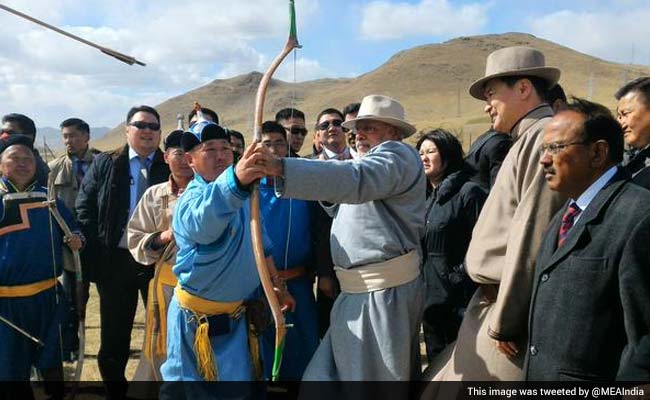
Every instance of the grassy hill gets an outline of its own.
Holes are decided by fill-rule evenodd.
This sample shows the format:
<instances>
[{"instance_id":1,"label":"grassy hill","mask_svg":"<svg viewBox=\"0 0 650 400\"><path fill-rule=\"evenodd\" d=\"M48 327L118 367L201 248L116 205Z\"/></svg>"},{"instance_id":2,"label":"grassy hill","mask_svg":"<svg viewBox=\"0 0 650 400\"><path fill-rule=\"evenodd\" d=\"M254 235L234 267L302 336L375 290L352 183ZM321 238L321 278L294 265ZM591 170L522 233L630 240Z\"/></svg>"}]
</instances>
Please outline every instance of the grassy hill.
<instances>
[{"instance_id":1,"label":"grassy hill","mask_svg":"<svg viewBox=\"0 0 650 400\"><path fill-rule=\"evenodd\" d=\"M443 126L456 132L466 145L489 126L483 111L484 103L471 98L467 90L472 81L483 76L488 53L500 48L515 45L531 46L545 52L547 65L558 66L562 71L560 82L567 93L588 98L614 108L613 93L626 81L641 75L650 75L650 67L609 62L528 34L508 33L498 35L487 35L457 38L440 44L425 45L399 52L378 68L355 78L314 80L293 84L273 79L267 98L264 119L271 119L278 109L293 105L306 113L308 127L312 128L316 114L326 107L342 108L348 103L358 101L367 94L384 94L397 98L404 106L409 120L420 130ZM261 74L256 71L232 78L214 81L202 87L169 99L156 106L161 114L164 134L176 128L176 117L178 113L188 114L194 100L217 111L223 125L236 129L244 133L249 140L252 135L254 98ZM105 150L125 143L123 123L94 144ZM417 140L415 135L409 140Z\"/></svg>"}]
</instances>

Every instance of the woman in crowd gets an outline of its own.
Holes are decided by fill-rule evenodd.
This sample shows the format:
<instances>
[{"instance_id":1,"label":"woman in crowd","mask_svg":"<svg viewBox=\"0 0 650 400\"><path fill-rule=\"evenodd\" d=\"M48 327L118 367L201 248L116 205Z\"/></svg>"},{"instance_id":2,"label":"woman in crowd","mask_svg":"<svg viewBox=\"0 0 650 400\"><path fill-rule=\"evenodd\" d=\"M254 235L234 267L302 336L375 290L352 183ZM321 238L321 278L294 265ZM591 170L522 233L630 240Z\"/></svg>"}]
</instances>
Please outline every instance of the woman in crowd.
<instances>
[{"instance_id":1,"label":"woman in crowd","mask_svg":"<svg viewBox=\"0 0 650 400\"><path fill-rule=\"evenodd\" d=\"M460 325L465 307L476 288L464 271L463 262L471 237L472 231L487 195L480 186L470 181L473 170L464 162L462 146L456 137L441 128L422 134L416 145L420 155L427 179L427 199L426 232L423 240L424 274L427 289L423 323L427 353L429 361L455 339Z\"/></svg>"}]
</instances>

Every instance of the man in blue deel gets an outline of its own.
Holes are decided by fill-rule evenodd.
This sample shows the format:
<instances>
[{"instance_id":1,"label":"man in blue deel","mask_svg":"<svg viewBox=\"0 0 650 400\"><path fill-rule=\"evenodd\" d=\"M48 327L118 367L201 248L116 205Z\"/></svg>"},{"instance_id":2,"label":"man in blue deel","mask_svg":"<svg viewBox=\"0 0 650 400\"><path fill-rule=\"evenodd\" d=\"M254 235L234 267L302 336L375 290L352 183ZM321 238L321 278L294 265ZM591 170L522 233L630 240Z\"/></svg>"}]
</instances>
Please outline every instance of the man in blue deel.
<instances>
[{"instance_id":1,"label":"man in blue deel","mask_svg":"<svg viewBox=\"0 0 650 400\"><path fill-rule=\"evenodd\" d=\"M260 146L253 145L246 150L236 166L232 165L233 155L227 130L212 122L199 121L183 134L182 143L189 164L196 175L176 204L172 225L178 249L176 264L172 269L179 281L168 310L167 360L160 369L165 381L247 381L261 377L258 335L254 330L250 315L261 292L259 278L256 270L251 241L249 208L250 184L264 175L263 167L255 163L263 159ZM160 397L201 396L219 395L205 391L208 386L196 385L168 385L163 387ZM267 238L264 245L271 276L278 276L270 256L271 244ZM293 300L278 286L280 303L293 308Z\"/></svg>"},{"instance_id":2,"label":"man in blue deel","mask_svg":"<svg viewBox=\"0 0 650 400\"><path fill-rule=\"evenodd\" d=\"M60 328L68 308L67 301L57 278L62 273L62 247L65 242L74 251L82 247L82 237L76 233L66 238L48 209L46 188L38 185L35 177L36 165L31 141L24 136L16 135L0 141L0 329L0 381L29 381L31 366L38 368L46 382L59 381L63 379L61 363ZM56 200L56 207L70 228L76 232L77 228L70 212L61 201ZM62 396L62 386L58 386L58 393L50 393L54 398Z\"/></svg>"}]
</instances>

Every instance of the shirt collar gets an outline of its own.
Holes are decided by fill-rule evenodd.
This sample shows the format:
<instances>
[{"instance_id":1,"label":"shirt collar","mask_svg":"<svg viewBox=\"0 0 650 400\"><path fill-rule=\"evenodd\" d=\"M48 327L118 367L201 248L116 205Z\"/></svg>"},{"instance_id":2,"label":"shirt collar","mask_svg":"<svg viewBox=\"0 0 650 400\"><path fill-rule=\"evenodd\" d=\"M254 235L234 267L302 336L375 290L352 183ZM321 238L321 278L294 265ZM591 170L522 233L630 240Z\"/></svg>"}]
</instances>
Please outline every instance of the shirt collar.
<instances>
[{"instance_id":1,"label":"shirt collar","mask_svg":"<svg viewBox=\"0 0 650 400\"><path fill-rule=\"evenodd\" d=\"M140 157L138 153L129 146L129 160L132 160L137 157ZM153 152L148 155L147 156L146 158L151 162L152 162L155 154L155 149Z\"/></svg>"},{"instance_id":2,"label":"shirt collar","mask_svg":"<svg viewBox=\"0 0 650 400\"><path fill-rule=\"evenodd\" d=\"M323 146L323 149L329 159L338 158L338 156L343 155L345 154L348 147L345 147L344 150L339 153L336 153L328 149L327 147Z\"/></svg>"},{"instance_id":3,"label":"shirt collar","mask_svg":"<svg viewBox=\"0 0 650 400\"><path fill-rule=\"evenodd\" d=\"M581 194L578 199L574 201L583 212L595 197L600 190L603 189L616 173L617 171L617 166L613 166L604 173Z\"/></svg>"}]
</instances>

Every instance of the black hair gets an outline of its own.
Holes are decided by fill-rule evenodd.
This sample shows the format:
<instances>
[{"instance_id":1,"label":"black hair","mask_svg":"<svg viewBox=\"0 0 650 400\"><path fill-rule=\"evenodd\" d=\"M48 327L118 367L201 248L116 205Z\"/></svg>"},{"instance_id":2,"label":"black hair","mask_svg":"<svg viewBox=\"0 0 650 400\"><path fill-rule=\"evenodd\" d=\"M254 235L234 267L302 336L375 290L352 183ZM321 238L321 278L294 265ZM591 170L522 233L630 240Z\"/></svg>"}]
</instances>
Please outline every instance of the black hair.
<instances>
[{"instance_id":1,"label":"black hair","mask_svg":"<svg viewBox=\"0 0 650 400\"><path fill-rule=\"evenodd\" d=\"M316 124L317 126L318 122L323 115L331 114L335 114L339 116L343 122L344 118L344 115L338 110L334 108L328 108L323 110L318 114L318 115L316 119Z\"/></svg>"},{"instance_id":2,"label":"black hair","mask_svg":"<svg viewBox=\"0 0 650 400\"><path fill-rule=\"evenodd\" d=\"M345 106L343 109L342 113L344 116L349 114L358 113L361 104L357 102L358 103L351 103Z\"/></svg>"},{"instance_id":3,"label":"black hair","mask_svg":"<svg viewBox=\"0 0 650 400\"><path fill-rule=\"evenodd\" d=\"M511 89L519 80L526 79L530 81L541 101L545 101L546 97L549 87L549 83L544 79L539 77L531 76L505 76L497 78L504 82Z\"/></svg>"},{"instance_id":4,"label":"black hair","mask_svg":"<svg viewBox=\"0 0 650 400\"><path fill-rule=\"evenodd\" d=\"M305 120L305 114L301 111L297 109L293 108L284 108L276 113L275 117L275 121L278 122L292 118L299 118Z\"/></svg>"},{"instance_id":5,"label":"black hair","mask_svg":"<svg viewBox=\"0 0 650 400\"><path fill-rule=\"evenodd\" d=\"M2 119L2 124L9 122L17 124L22 134L34 137L35 139L36 133L36 129L34 121L30 118L25 115L17 113L12 113L5 115Z\"/></svg>"},{"instance_id":6,"label":"black hair","mask_svg":"<svg viewBox=\"0 0 650 400\"><path fill-rule=\"evenodd\" d=\"M277 122L275 121L265 121L262 125L262 134L267 134L274 133L282 135L285 139L286 140L287 140L285 128Z\"/></svg>"},{"instance_id":7,"label":"black hair","mask_svg":"<svg viewBox=\"0 0 650 400\"><path fill-rule=\"evenodd\" d=\"M417 140L416 149L419 150L424 141L428 140L433 142L438 150L444 167L443 175L443 179L450 174L459 170L464 167L464 153L460 142L451 132L438 128L425 133Z\"/></svg>"},{"instance_id":8,"label":"black hair","mask_svg":"<svg viewBox=\"0 0 650 400\"><path fill-rule=\"evenodd\" d=\"M566 110L575 112L584 116L585 119L582 125L582 129L581 136L583 141L591 143L601 140L607 141L609 147L609 151L611 162L618 163L623 160L624 146L624 134L621 126L608 108L600 104L589 101L581 98L571 97L571 99L567 104Z\"/></svg>"},{"instance_id":9,"label":"black hair","mask_svg":"<svg viewBox=\"0 0 650 400\"><path fill-rule=\"evenodd\" d=\"M641 94L641 100L646 106L650 106L650 77L639 77L629 82L623 86L615 93L614 97L619 100L626 95L631 92L635 92Z\"/></svg>"},{"instance_id":10,"label":"black hair","mask_svg":"<svg viewBox=\"0 0 650 400\"><path fill-rule=\"evenodd\" d=\"M137 106L133 107L128 111L126 121L127 124L131 122L131 120L136 113L140 112L144 112L149 113L155 116L159 124L160 124L160 116L156 109L150 106L144 105L139 105L141 106Z\"/></svg>"},{"instance_id":11,"label":"black hair","mask_svg":"<svg viewBox=\"0 0 650 400\"><path fill-rule=\"evenodd\" d=\"M229 131L230 131L231 138L234 137L235 137L241 140L244 147L245 147L245 139L242 133L238 131L230 129Z\"/></svg>"},{"instance_id":12,"label":"black hair","mask_svg":"<svg viewBox=\"0 0 650 400\"><path fill-rule=\"evenodd\" d=\"M210 116L212 119L214 123L219 124L219 118L217 113L211 109L203 107L201 107L201 112ZM188 123L191 123L192 118L196 115L196 110L192 109L189 114L188 117Z\"/></svg>"},{"instance_id":13,"label":"black hair","mask_svg":"<svg viewBox=\"0 0 650 400\"><path fill-rule=\"evenodd\" d=\"M69 127L73 127L78 130L87 134L90 134L90 128L88 124L84 121L82 119L76 118L69 118L60 123L60 129L66 128Z\"/></svg>"},{"instance_id":14,"label":"black hair","mask_svg":"<svg viewBox=\"0 0 650 400\"><path fill-rule=\"evenodd\" d=\"M556 102L555 101L559 100L563 101L565 103L567 102L567 98L565 93L561 85L557 84L555 85L549 89L546 95L546 101L551 105Z\"/></svg>"}]
</instances>

